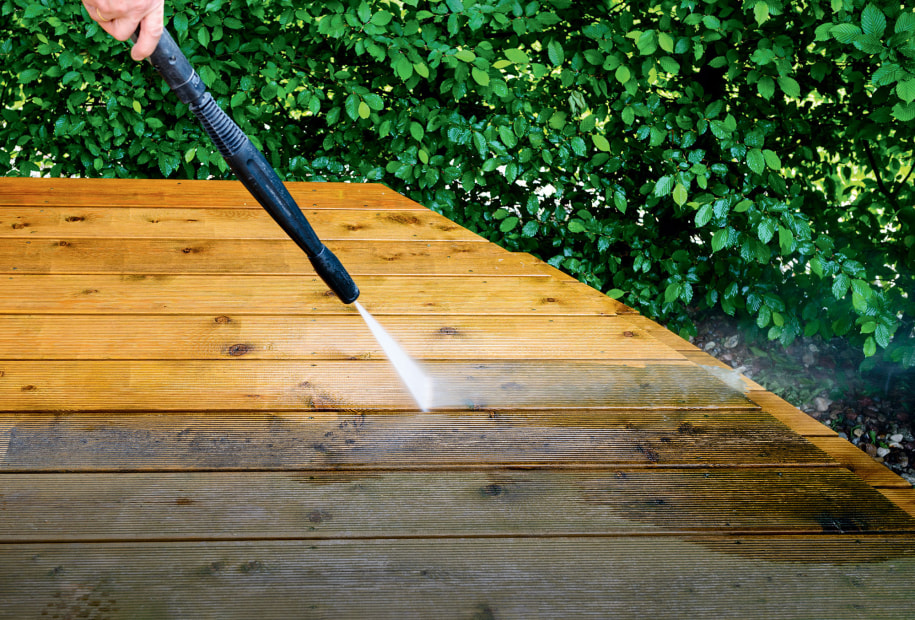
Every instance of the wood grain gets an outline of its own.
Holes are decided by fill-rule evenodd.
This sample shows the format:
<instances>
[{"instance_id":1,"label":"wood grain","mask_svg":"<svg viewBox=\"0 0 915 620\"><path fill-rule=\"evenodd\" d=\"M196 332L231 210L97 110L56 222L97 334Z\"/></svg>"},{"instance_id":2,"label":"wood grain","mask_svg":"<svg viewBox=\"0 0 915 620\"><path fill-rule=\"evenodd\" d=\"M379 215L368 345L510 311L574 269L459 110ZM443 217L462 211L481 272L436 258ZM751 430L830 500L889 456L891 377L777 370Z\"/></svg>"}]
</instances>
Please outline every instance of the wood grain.
<instances>
[{"instance_id":1,"label":"wood grain","mask_svg":"<svg viewBox=\"0 0 915 620\"><path fill-rule=\"evenodd\" d=\"M118 412L111 414L76 413L55 415L48 413L6 414L8 447L0 468L6 472L69 471L97 472L144 471L348 469L362 470L517 467L726 467L733 468L838 466L835 460L763 412L743 409L699 410L544 410L520 411L491 410L454 413L370 413L216 412L196 413L176 411L165 414Z\"/></svg>"},{"instance_id":2,"label":"wood grain","mask_svg":"<svg viewBox=\"0 0 915 620\"><path fill-rule=\"evenodd\" d=\"M303 361L234 359L223 361L0 361L0 410L12 411L227 410L412 410L417 406L387 361ZM629 362L567 362L537 361L487 362L431 361L423 364L433 383L433 406L444 408L643 408L715 408L754 407L743 395L689 364Z\"/></svg>"},{"instance_id":3,"label":"wood grain","mask_svg":"<svg viewBox=\"0 0 915 620\"><path fill-rule=\"evenodd\" d=\"M797 536L659 537L630 535L625 537L420 539L154 543L20 544L0 548L0 592L8 618L102 616L113 619L146 617L241 618L340 617L361 618L453 617L458 618L743 618L767 620L793 618L904 618L910 615L913 599L910 580L915 572L915 544L909 536L850 537L838 535Z\"/></svg>"},{"instance_id":4,"label":"wood grain","mask_svg":"<svg viewBox=\"0 0 915 620\"><path fill-rule=\"evenodd\" d=\"M263 210L239 181L223 181L115 179L26 178L0 177L0 206L20 207L25 206L56 207L119 207L123 208L179 206L185 208L221 208ZM379 184L322 182L316 183L289 182L284 184L301 209L316 208L427 211L427 208Z\"/></svg>"},{"instance_id":5,"label":"wood grain","mask_svg":"<svg viewBox=\"0 0 915 620\"><path fill-rule=\"evenodd\" d=\"M106 207L18 207L0 210L0 238L24 239L137 238L180 239L287 239L286 234L263 209L239 208L208 209L168 207L132 207L128 208ZM303 213L323 241L343 240L458 241L485 243L484 239L432 211L381 211L366 209L303 209Z\"/></svg>"},{"instance_id":6,"label":"wood grain","mask_svg":"<svg viewBox=\"0 0 915 620\"><path fill-rule=\"evenodd\" d=\"M208 275L129 274L122 275L11 275L0 277L0 314L200 314L229 315L241 313L285 315L357 313L355 308L341 303L317 276L256 276L240 274ZM360 301L373 315L414 315L435 313L505 315L530 314L546 315L565 314L592 315L617 313L623 305L580 284L558 282L550 278L515 276L475 277L397 276L363 276L356 281L362 292Z\"/></svg>"},{"instance_id":7,"label":"wood grain","mask_svg":"<svg viewBox=\"0 0 915 620\"><path fill-rule=\"evenodd\" d=\"M0 543L64 541L295 539L321 538L462 537L657 534L703 534L893 533L915 533L915 520L847 470L836 467L811 469L670 469L598 471L517 471L505 470L440 472L228 472L81 474L24 474L11 477L5 482L0 514Z\"/></svg>"},{"instance_id":8,"label":"wood grain","mask_svg":"<svg viewBox=\"0 0 915 620\"><path fill-rule=\"evenodd\" d=\"M134 315L0 315L0 360L219 359L295 359L378 360L387 357L359 315L300 316L235 314L210 316ZM685 359L618 316L532 316L500 317L453 315L409 317L387 316L382 319L385 330L416 359L434 360L551 359L663 360L678 361Z\"/></svg>"},{"instance_id":9,"label":"wood grain","mask_svg":"<svg viewBox=\"0 0 915 620\"><path fill-rule=\"evenodd\" d=\"M313 275L314 270L306 254L290 240L240 239L205 240L193 239L111 239L72 238L68 239L9 239L0 244L0 274L216 274ZM328 246L354 275L405 275L472 276L527 275L545 278L550 274L540 262L527 255L510 253L494 245L475 242L427 242L377 241L370 244L360 241L328 241ZM253 262L250 256L260 256L259 260Z\"/></svg>"}]
</instances>

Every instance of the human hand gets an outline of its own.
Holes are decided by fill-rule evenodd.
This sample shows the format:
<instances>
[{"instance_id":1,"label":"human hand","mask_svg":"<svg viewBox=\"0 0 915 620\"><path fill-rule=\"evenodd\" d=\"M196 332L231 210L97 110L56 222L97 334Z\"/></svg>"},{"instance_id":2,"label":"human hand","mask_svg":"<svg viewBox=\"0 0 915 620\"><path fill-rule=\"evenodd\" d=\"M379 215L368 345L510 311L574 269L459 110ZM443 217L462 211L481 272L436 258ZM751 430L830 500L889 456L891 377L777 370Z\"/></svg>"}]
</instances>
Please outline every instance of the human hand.
<instances>
[{"instance_id":1,"label":"human hand","mask_svg":"<svg viewBox=\"0 0 915 620\"><path fill-rule=\"evenodd\" d=\"M163 30L164 0L81 0L91 18L97 22L108 33L118 40L127 41L140 26L140 33L131 51L131 57L138 62L149 56L155 49Z\"/></svg>"}]
</instances>

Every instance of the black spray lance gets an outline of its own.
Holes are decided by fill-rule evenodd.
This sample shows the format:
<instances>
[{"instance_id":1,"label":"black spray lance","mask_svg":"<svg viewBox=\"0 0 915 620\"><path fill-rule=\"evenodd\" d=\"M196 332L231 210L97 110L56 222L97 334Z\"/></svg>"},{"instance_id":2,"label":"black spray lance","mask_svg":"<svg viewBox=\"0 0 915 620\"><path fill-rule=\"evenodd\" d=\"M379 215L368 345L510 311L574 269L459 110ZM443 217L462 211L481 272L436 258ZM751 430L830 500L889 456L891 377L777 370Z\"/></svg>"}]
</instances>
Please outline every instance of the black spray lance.
<instances>
[{"instance_id":1,"label":"black spray lance","mask_svg":"<svg viewBox=\"0 0 915 620\"><path fill-rule=\"evenodd\" d=\"M201 123L237 177L283 229L307 254L316 272L345 304L354 303L419 406L425 411L432 405L432 381L356 300L359 296L359 289L335 255L321 242L270 164L231 118L220 109L202 81L167 30L164 30L157 46L149 60L182 102L186 103Z\"/></svg>"},{"instance_id":2,"label":"black spray lance","mask_svg":"<svg viewBox=\"0 0 915 620\"><path fill-rule=\"evenodd\" d=\"M270 164L239 127L217 104L198 75L167 30L164 30L157 46L149 60L182 102L186 103L201 123L237 177L289 236L308 256L316 272L345 304L354 303L359 295L359 289L338 259L320 240Z\"/></svg>"}]
</instances>

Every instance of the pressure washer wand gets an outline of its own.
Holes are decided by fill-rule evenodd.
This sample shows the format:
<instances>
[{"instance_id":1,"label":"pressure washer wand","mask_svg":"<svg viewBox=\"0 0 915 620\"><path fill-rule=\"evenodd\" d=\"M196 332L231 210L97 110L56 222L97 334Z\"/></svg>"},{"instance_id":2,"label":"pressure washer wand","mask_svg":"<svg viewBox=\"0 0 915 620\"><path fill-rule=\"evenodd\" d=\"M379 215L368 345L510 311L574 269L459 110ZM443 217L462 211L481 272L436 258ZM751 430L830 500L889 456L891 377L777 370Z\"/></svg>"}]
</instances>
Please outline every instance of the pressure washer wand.
<instances>
[{"instance_id":1,"label":"pressure washer wand","mask_svg":"<svg viewBox=\"0 0 915 620\"><path fill-rule=\"evenodd\" d=\"M149 60L182 102L186 103L198 119L240 181L300 248L307 254L316 272L344 303L351 304L359 297L359 289L339 260L319 239L271 165L232 119L218 106L202 81L167 30L164 30L156 48Z\"/></svg>"}]
</instances>

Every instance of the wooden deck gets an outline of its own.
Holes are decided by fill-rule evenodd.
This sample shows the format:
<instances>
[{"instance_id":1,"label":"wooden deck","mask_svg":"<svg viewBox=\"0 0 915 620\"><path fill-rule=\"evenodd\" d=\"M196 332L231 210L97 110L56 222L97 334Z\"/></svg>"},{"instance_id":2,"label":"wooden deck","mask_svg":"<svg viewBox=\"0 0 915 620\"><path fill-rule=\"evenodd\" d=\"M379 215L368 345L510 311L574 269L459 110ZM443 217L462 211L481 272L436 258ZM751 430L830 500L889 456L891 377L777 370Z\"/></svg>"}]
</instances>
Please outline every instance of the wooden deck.
<instances>
[{"instance_id":1,"label":"wooden deck","mask_svg":"<svg viewBox=\"0 0 915 620\"><path fill-rule=\"evenodd\" d=\"M236 182L203 182L0 179L0 618L69 618L912 618L915 611L915 495L909 485L818 423L656 324L527 255L509 253L380 185L290 184L291 191L323 240L336 252L362 289L361 302L436 378L436 409L419 413L355 309L340 303L313 274L306 258Z\"/></svg>"}]
</instances>

